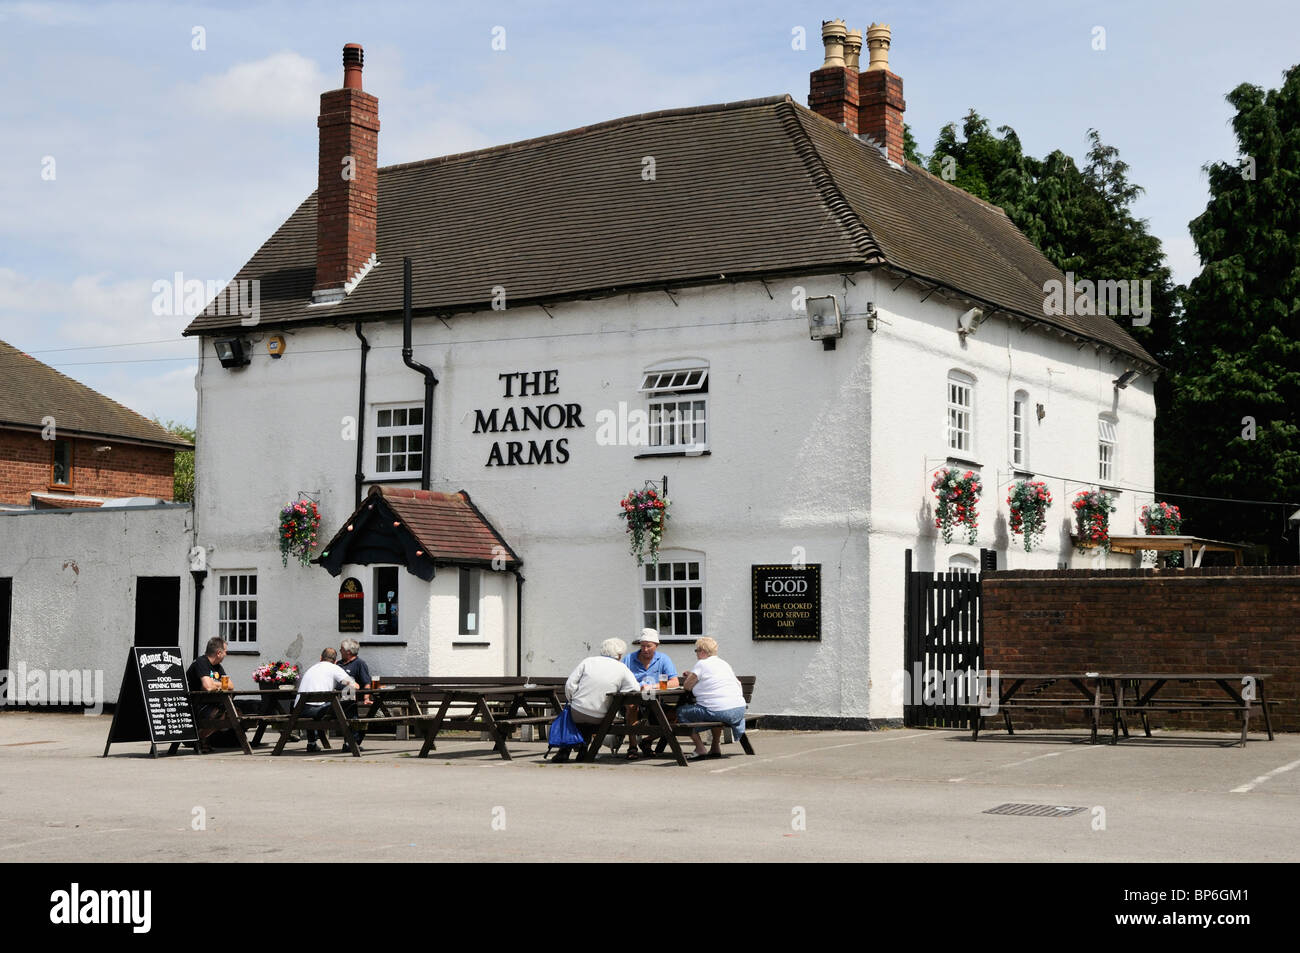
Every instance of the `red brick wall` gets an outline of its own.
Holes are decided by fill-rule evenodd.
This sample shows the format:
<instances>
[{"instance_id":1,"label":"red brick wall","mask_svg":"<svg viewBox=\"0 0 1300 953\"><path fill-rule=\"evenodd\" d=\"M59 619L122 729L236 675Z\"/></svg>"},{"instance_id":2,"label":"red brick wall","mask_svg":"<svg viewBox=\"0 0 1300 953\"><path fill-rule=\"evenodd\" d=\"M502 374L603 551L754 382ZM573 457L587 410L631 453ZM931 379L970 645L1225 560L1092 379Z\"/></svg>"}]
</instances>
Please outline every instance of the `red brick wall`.
<instances>
[{"instance_id":1,"label":"red brick wall","mask_svg":"<svg viewBox=\"0 0 1300 953\"><path fill-rule=\"evenodd\" d=\"M68 438L73 445L71 495L107 497L147 496L173 500L173 451L112 442L108 439L94 440ZM0 430L0 502L29 505L32 492L57 495L60 491L50 489L51 469L54 442L41 439L40 433ZM110 451L96 453L95 447L112 446Z\"/></svg>"},{"instance_id":2,"label":"red brick wall","mask_svg":"<svg viewBox=\"0 0 1300 953\"><path fill-rule=\"evenodd\" d=\"M1182 570L1128 570L1008 571L982 574L986 669L1006 672L1043 673L1103 671L1259 672L1269 674L1267 694L1283 703L1275 707L1274 728L1300 732L1300 566L1257 567L1216 567ZM1240 723L1228 713L1206 715L1176 713L1160 715L1152 721L1171 728L1231 730ZM1083 714L1030 716L1019 716L1032 725L1085 724ZM1171 686L1167 691L1186 690L1187 686Z\"/></svg>"}]
</instances>

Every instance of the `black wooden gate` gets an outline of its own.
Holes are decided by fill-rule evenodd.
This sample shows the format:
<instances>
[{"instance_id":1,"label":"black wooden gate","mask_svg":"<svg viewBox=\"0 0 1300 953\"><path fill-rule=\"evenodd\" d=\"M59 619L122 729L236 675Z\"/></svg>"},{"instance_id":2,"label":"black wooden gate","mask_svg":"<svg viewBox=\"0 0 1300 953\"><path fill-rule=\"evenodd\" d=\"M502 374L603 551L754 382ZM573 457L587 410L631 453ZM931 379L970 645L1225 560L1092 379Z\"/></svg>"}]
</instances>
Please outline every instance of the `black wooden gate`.
<instances>
[{"instance_id":1,"label":"black wooden gate","mask_svg":"<svg viewBox=\"0 0 1300 953\"><path fill-rule=\"evenodd\" d=\"M983 658L983 635L980 576L974 572L955 570L943 574L912 570L912 551L908 550L905 557L905 663L904 726L909 727L969 727L972 707L977 701ZM989 569L988 562L982 558L982 565Z\"/></svg>"}]
</instances>

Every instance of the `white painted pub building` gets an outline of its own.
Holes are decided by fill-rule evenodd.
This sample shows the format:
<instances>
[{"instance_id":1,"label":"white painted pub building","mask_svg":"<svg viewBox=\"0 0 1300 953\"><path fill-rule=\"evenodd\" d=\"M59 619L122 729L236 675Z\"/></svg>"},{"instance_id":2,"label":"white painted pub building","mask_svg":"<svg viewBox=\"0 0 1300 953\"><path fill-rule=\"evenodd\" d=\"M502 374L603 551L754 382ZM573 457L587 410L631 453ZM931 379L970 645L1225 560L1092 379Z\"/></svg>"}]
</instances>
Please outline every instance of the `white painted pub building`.
<instances>
[{"instance_id":1,"label":"white painted pub building","mask_svg":"<svg viewBox=\"0 0 1300 953\"><path fill-rule=\"evenodd\" d=\"M904 551L919 569L977 568L980 549L995 550L1000 568L1100 566L1106 557L1073 549L1070 502L1078 490L1106 488L1118 501L1111 532L1131 534L1153 483L1154 361L1112 318L1045 314L1043 284L1062 277L1000 212L902 159L902 81L888 69L888 29L869 30L870 66L859 73L860 34L830 25L807 109L787 96L641 115L474 153L378 168L378 100L362 90L362 49L344 48L345 87L321 95L319 186L236 276L261 282L260 313L252 319L203 313L186 332L201 339L195 539L208 568L199 632L229 639L228 670L244 685L256 665L286 656L307 663L352 631L377 675L564 675L604 639L655 626L679 669L689 667L693 639L710 635L737 672L758 676L752 710L808 724L862 724L901 716L890 679L903 665ZM945 465L978 472L984 485L978 542L944 544L935 527L932 474ZM623 495L665 481L670 507L658 563L637 566L619 515ZM1008 534L1007 489L1019 478L1043 479L1054 496L1046 537L1032 554ZM315 564L282 563L276 536L280 507L301 498L317 502L322 518ZM404 351L404 258L411 259L409 351ZM773 606L766 580L799 594ZM793 610L783 630L766 614Z\"/></svg>"}]
</instances>

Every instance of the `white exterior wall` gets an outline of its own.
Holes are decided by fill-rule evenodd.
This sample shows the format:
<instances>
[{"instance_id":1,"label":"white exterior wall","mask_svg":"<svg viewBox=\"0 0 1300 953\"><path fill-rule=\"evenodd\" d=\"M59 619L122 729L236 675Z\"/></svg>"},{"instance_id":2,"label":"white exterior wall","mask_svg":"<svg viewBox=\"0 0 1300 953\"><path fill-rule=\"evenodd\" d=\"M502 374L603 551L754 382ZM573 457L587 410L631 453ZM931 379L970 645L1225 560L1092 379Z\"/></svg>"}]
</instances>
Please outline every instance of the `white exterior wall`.
<instances>
[{"instance_id":1,"label":"white exterior wall","mask_svg":"<svg viewBox=\"0 0 1300 953\"><path fill-rule=\"evenodd\" d=\"M912 548L914 570L946 571L957 553L978 558L980 548L995 549L1001 569L1099 568L1137 564L1135 557L1076 552L1072 544L1073 514L1071 504L1078 492L1098 487L1098 415L1112 412L1119 418L1115 487L1151 488L1154 480L1154 397L1151 377L1142 376L1120 391L1112 383L1129 366L1122 357L1041 329L994 316L961 342L956 319L967 308L934 295L922 304L920 294L902 287L881 317L894 323L876 335L873 369L878 407L891 409L873 416L872 484L875 490L871 527L872 588L871 641L882 649L872 669L872 684L887 686L903 665L904 552ZM976 461L983 485L977 545L968 545L963 527L957 527L951 544L945 544L934 524L933 474L944 466L972 469L967 463L949 463L947 381L952 369L975 377L973 451L959 456ZM1047 484L1052 500L1046 531L1034 552L1025 553L1022 537L1010 537L1007 495L1019 476L1012 464L1012 403L1017 390L1028 393L1026 470ZM1119 535L1140 532L1136 516L1152 494L1126 489L1116 496L1110 531ZM899 707L886 690L873 695L873 716L898 715ZM1042 403L1046 414L1039 422L1033 406Z\"/></svg>"},{"instance_id":2,"label":"white exterior wall","mask_svg":"<svg viewBox=\"0 0 1300 953\"><path fill-rule=\"evenodd\" d=\"M193 586L189 563L191 509L184 505L134 509L0 512L0 578L12 577L10 669L24 664L28 670L102 670L106 700L115 702L134 635L137 576L179 577L180 581L179 646L187 659L193 648Z\"/></svg>"},{"instance_id":3,"label":"white exterior wall","mask_svg":"<svg viewBox=\"0 0 1300 953\"><path fill-rule=\"evenodd\" d=\"M836 351L809 340L806 318L791 308L791 283L726 285L657 293L558 304L551 317L534 307L416 322L414 358L436 372L431 489L466 492L523 560L523 673L562 676L611 635L631 642L641 628L639 571L629 554L617 503L627 491L667 475L672 503L663 554L690 551L703 561L705 629L738 672L758 676L753 710L800 715L898 717L902 710L874 686L902 663L902 549L936 552L928 506L931 458L945 456L946 370L959 365L977 376L978 441L987 485L1005 454L1009 401L1007 329L991 320L961 349L954 328L958 307L863 275L810 277L800 282L809 295L836 293L849 319ZM356 443L343 438L357 407L359 343L350 326L287 331L286 357L272 362L255 333L252 366L234 372L221 369L206 341L200 371L198 537L213 567L258 569L263 662L280 656L297 636L335 641L338 582L319 568L281 567L273 531L279 507L304 489L321 500L323 543L352 511ZM1082 478L1095 472L1096 416L1121 367L1068 343L1014 330L1013 375L1049 413L1033 430L1032 467ZM598 445L598 411L645 408L638 389L645 367L681 357L709 363L709 455L634 459L645 448ZM751 640L750 565L790 562L798 546L806 562L822 564L822 642L755 642ZM439 569L430 598L429 672L452 674L514 673L513 577L483 572L483 617L501 619L500 649L453 649L456 596L456 572ZM422 401L422 377L402 365L400 321L364 325L370 344L367 405ZM1122 394L1120 479L1149 487L1152 476L1149 383L1141 379ZM583 428L516 434L473 434L476 412L554 402L580 404ZM567 438L567 464L485 467L494 440ZM558 369L557 394L507 399L498 373ZM392 675L420 661L410 646L406 657L386 648L365 649L373 670ZM1005 487L988 489L985 508L985 545L995 544L994 510L1005 516ZM889 322L871 335L862 316L869 300ZM688 644L663 646L680 670L694 659ZM1054 556L1011 558L1011 565L1056 564ZM1054 517L1069 506L1058 493ZM406 592L418 579L404 573ZM1130 420L1128 402L1142 405Z\"/></svg>"}]
</instances>

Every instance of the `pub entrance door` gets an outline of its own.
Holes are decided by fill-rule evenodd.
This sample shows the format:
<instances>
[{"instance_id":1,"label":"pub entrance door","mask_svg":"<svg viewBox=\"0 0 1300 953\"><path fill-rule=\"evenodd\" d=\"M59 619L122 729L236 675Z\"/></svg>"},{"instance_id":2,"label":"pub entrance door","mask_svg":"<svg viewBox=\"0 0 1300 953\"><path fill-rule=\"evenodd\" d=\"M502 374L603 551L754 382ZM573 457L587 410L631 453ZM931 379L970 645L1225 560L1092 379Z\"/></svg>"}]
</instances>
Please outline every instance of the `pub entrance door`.
<instances>
[{"instance_id":1,"label":"pub entrance door","mask_svg":"<svg viewBox=\"0 0 1300 953\"><path fill-rule=\"evenodd\" d=\"M136 577L136 588L134 646L179 646L180 624L180 577Z\"/></svg>"}]
</instances>

